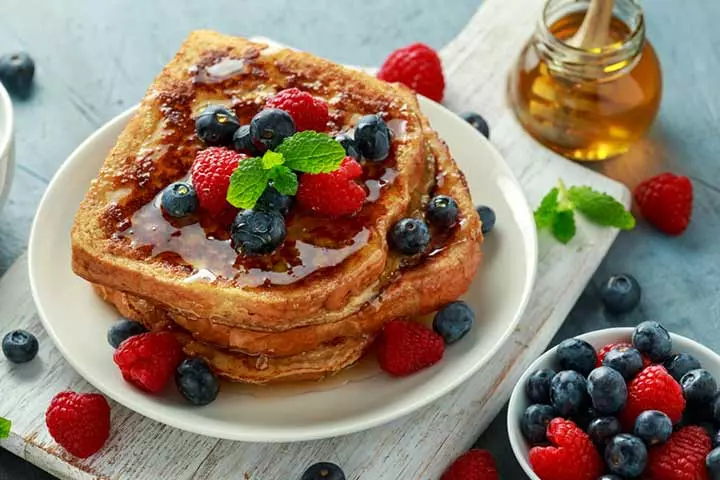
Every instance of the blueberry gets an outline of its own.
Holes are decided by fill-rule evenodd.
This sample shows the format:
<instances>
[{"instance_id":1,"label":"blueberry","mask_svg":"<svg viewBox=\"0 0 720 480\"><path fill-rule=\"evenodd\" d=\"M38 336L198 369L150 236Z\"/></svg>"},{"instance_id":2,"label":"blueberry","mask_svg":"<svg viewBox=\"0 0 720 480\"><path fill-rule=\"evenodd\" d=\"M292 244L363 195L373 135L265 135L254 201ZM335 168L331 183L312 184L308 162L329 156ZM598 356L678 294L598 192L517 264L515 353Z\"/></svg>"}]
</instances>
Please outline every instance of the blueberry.
<instances>
[{"instance_id":1,"label":"blueberry","mask_svg":"<svg viewBox=\"0 0 720 480\"><path fill-rule=\"evenodd\" d=\"M647 446L651 446L666 442L672 433L673 427L672 422L668 416L664 413L656 410L648 410L643 412L636 418L634 428L634 434L645 442Z\"/></svg>"},{"instance_id":2,"label":"blueberry","mask_svg":"<svg viewBox=\"0 0 720 480\"><path fill-rule=\"evenodd\" d=\"M466 335L473 326L475 316L473 311L464 301L455 301L448 304L438 311L433 320L433 329L444 339L445 343L449 345L458 341Z\"/></svg>"},{"instance_id":3,"label":"blueberry","mask_svg":"<svg viewBox=\"0 0 720 480\"><path fill-rule=\"evenodd\" d=\"M599 476L597 480L623 480L622 477L612 474L607 474L605 475Z\"/></svg>"},{"instance_id":4,"label":"blueberry","mask_svg":"<svg viewBox=\"0 0 720 480\"><path fill-rule=\"evenodd\" d=\"M176 182L165 188L161 197L161 206L164 212L170 216L177 218L184 217L192 213L198 208L199 204L197 193L191 184L184 182Z\"/></svg>"},{"instance_id":5,"label":"blueberry","mask_svg":"<svg viewBox=\"0 0 720 480\"><path fill-rule=\"evenodd\" d=\"M683 376L690 371L701 368L700 362L691 355L686 353L679 353L666 360L664 364L665 368L676 381L680 382Z\"/></svg>"},{"instance_id":6,"label":"blueberry","mask_svg":"<svg viewBox=\"0 0 720 480\"><path fill-rule=\"evenodd\" d=\"M287 195L284 195L278 192L274 187L270 186L263 193L256 203L255 209L266 211L276 211L285 217L289 212L293 203L293 198Z\"/></svg>"},{"instance_id":7,"label":"blueberry","mask_svg":"<svg viewBox=\"0 0 720 480\"><path fill-rule=\"evenodd\" d=\"M346 478L341 468L332 463L326 462L320 462L309 467L302 475L301 480L345 480Z\"/></svg>"},{"instance_id":8,"label":"blueberry","mask_svg":"<svg viewBox=\"0 0 720 480\"><path fill-rule=\"evenodd\" d=\"M480 115L476 113L472 112L464 112L460 114L461 118L466 121L488 139L490 134L489 126L486 120Z\"/></svg>"},{"instance_id":9,"label":"blueberry","mask_svg":"<svg viewBox=\"0 0 720 480\"><path fill-rule=\"evenodd\" d=\"M618 419L614 417L609 416L607 417L601 417L592 420L587 428L587 432L591 439L598 448L604 449L609 440L621 432L622 428Z\"/></svg>"},{"instance_id":10,"label":"blueberry","mask_svg":"<svg viewBox=\"0 0 720 480\"><path fill-rule=\"evenodd\" d=\"M547 441L546 433L548 425L552 419L556 417L556 413L553 407L547 405L536 404L528 406L521 417L520 426L523 435L529 443L535 445L543 443Z\"/></svg>"},{"instance_id":11,"label":"blueberry","mask_svg":"<svg viewBox=\"0 0 720 480\"><path fill-rule=\"evenodd\" d=\"M122 342L133 336L145 333L148 331L144 326L136 322L126 319L122 319L111 326L107 333L107 339L109 344L114 348L118 348Z\"/></svg>"},{"instance_id":12,"label":"blueberry","mask_svg":"<svg viewBox=\"0 0 720 480\"><path fill-rule=\"evenodd\" d=\"M360 151L357 143L352 137L347 134L343 133L336 136L335 140L339 142L343 147L345 149L346 155L351 157L358 161L361 159L362 155Z\"/></svg>"},{"instance_id":13,"label":"blueberry","mask_svg":"<svg viewBox=\"0 0 720 480\"><path fill-rule=\"evenodd\" d=\"M634 347L642 353L647 354L653 362L661 362L671 355L672 347L672 342L669 333L663 326L656 322L652 321L647 321L641 323L636 327L632 336L632 343Z\"/></svg>"},{"instance_id":14,"label":"blueberry","mask_svg":"<svg viewBox=\"0 0 720 480\"><path fill-rule=\"evenodd\" d=\"M607 279L600 287L600 298L607 311L614 314L620 314L628 312L635 308L639 302L641 297L641 289L639 284L633 276L626 274L614 275Z\"/></svg>"},{"instance_id":15,"label":"blueberry","mask_svg":"<svg viewBox=\"0 0 720 480\"><path fill-rule=\"evenodd\" d=\"M245 210L238 213L231 226L231 237L234 248L240 253L246 255L258 255L270 253L284 242L286 235L286 229L283 217L277 212L272 211L268 212L257 210Z\"/></svg>"},{"instance_id":16,"label":"blueberry","mask_svg":"<svg viewBox=\"0 0 720 480\"><path fill-rule=\"evenodd\" d=\"M242 125L233 133L232 144L235 151L253 156L257 156L260 152L252 140L252 137L250 131L250 125Z\"/></svg>"},{"instance_id":17,"label":"blueberry","mask_svg":"<svg viewBox=\"0 0 720 480\"><path fill-rule=\"evenodd\" d=\"M230 145L233 140L233 135L240 126L240 122L233 111L221 105L211 105L204 109L195 120L195 126L198 137L207 145L221 146Z\"/></svg>"},{"instance_id":18,"label":"blueberry","mask_svg":"<svg viewBox=\"0 0 720 480\"><path fill-rule=\"evenodd\" d=\"M526 385L526 394L531 403L539 403L546 404L550 403L550 385L553 377L555 376L556 372L550 369L539 369L531 374L528 378Z\"/></svg>"},{"instance_id":19,"label":"blueberry","mask_svg":"<svg viewBox=\"0 0 720 480\"><path fill-rule=\"evenodd\" d=\"M574 338L570 338L562 342L557 346L556 357L562 370L573 370L583 375L588 375L592 369L596 367L597 356L593 347L588 343L582 340Z\"/></svg>"},{"instance_id":20,"label":"blueberry","mask_svg":"<svg viewBox=\"0 0 720 480\"><path fill-rule=\"evenodd\" d=\"M295 124L291 116L286 111L278 109L267 109L261 111L252 118L250 125L250 130L252 142L256 145L262 145L265 149L274 150L281 144L283 140L295 134L296 130Z\"/></svg>"},{"instance_id":21,"label":"blueberry","mask_svg":"<svg viewBox=\"0 0 720 480\"><path fill-rule=\"evenodd\" d=\"M687 373L682 377L680 382L682 387L684 396L688 402L695 404L704 404L711 401L717 390L717 384L713 376L706 369L694 369Z\"/></svg>"},{"instance_id":22,"label":"blueberry","mask_svg":"<svg viewBox=\"0 0 720 480\"><path fill-rule=\"evenodd\" d=\"M608 469L613 473L621 476L631 478L639 476L645 468L647 461L647 449L644 443L638 438L632 435L626 434L619 434L612 438L605 449L604 456Z\"/></svg>"},{"instance_id":23,"label":"blueberry","mask_svg":"<svg viewBox=\"0 0 720 480\"><path fill-rule=\"evenodd\" d=\"M365 115L359 119L355 127L354 138L359 150L366 159L373 161L382 161L386 159L390 152L391 140L390 132L384 120L377 115Z\"/></svg>"},{"instance_id":24,"label":"blueberry","mask_svg":"<svg viewBox=\"0 0 720 480\"><path fill-rule=\"evenodd\" d=\"M496 222L496 217L495 213L493 209L487 206L478 206L476 210L480 218L482 225L481 230L483 235L490 233L493 229Z\"/></svg>"},{"instance_id":25,"label":"blueberry","mask_svg":"<svg viewBox=\"0 0 720 480\"><path fill-rule=\"evenodd\" d=\"M550 397L552 405L562 417L568 417L580 413L587 404L588 397L587 388L587 381L580 373L568 370L560 372L554 376L551 382Z\"/></svg>"},{"instance_id":26,"label":"blueberry","mask_svg":"<svg viewBox=\"0 0 720 480\"><path fill-rule=\"evenodd\" d=\"M617 347L606 354L603 360L603 365L618 371L627 382L635 377L643 368L643 357L637 349L629 347Z\"/></svg>"},{"instance_id":27,"label":"blueberry","mask_svg":"<svg viewBox=\"0 0 720 480\"><path fill-rule=\"evenodd\" d=\"M617 371L609 367L601 366L591 371L587 379L588 385L588 392L594 408L598 414L605 415L609 415L617 413L624 407L627 401L627 385L622 375Z\"/></svg>"},{"instance_id":28,"label":"blueberry","mask_svg":"<svg viewBox=\"0 0 720 480\"><path fill-rule=\"evenodd\" d=\"M414 218L404 218L396 223L393 227L390 233L390 241L395 249L406 255L414 255L424 251L430 241L430 233L427 225L421 220Z\"/></svg>"},{"instance_id":29,"label":"blueberry","mask_svg":"<svg viewBox=\"0 0 720 480\"><path fill-rule=\"evenodd\" d=\"M194 405L201 406L212 403L216 398L219 392L220 386L217 378L205 361L199 358L184 359L176 370L175 379L176 385L181 395Z\"/></svg>"},{"instance_id":30,"label":"blueberry","mask_svg":"<svg viewBox=\"0 0 720 480\"><path fill-rule=\"evenodd\" d=\"M712 438L712 442L713 448L715 448L720 447L720 430L715 433Z\"/></svg>"},{"instance_id":31,"label":"blueberry","mask_svg":"<svg viewBox=\"0 0 720 480\"><path fill-rule=\"evenodd\" d=\"M427 217L431 224L444 229L453 227L457 222L459 211L458 203L451 197L444 195L438 195L432 198L431 198L427 206Z\"/></svg>"},{"instance_id":32,"label":"blueberry","mask_svg":"<svg viewBox=\"0 0 720 480\"><path fill-rule=\"evenodd\" d=\"M22 97L28 96L31 90L35 69L35 65L33 59L26 53L21 52L17 53L9 54L0 57L0 81L6 88L10 92L18 95Z\"/></svg>"},{"instance_id":33,"label":"blueberry","mask_svg":"<svg viewBox=\"0 0 720 480\"><path fill-rule=\"evenodd\" d=\"M2 350L7 359L11 362L19 364L28 362L34 359L38 353L39 347L37 338L31 333L25 330L18 329L10 332L5 335L2 341Z\"/></svg>"},{"instance_id":34,"label":"blueberry","mask_svg":"<svg viewBox=\"0 0 720 480\"><path fill-rule=\"evenodd\" d=\"M720 393L716 393L710 402L710 417L716 422L720 425ZM720 442L719 444L718 446L720 446Z\"/></svg>"},{"instance_id":35,"label":"blueberry","mask_svg":"<svg viewBox=\"0 0 720 480\"><path fill-rule=\"evenodd\" d=\"M711 475L711 479L715 480L720 478L720 448L714 448L706 457L706 466L708 471Z\"/></svg>"}]
</instances>

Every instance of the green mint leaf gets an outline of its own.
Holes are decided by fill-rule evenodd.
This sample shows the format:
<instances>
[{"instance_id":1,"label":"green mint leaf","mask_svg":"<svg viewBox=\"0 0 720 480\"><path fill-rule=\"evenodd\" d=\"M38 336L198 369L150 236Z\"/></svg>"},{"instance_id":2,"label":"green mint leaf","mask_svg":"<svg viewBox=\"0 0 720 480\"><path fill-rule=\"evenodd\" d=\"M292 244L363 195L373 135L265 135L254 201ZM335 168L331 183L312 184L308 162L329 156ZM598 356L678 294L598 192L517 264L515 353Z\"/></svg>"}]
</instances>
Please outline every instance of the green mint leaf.
<instances>
[{"instance_id":1,"label":"green mint leaf","mask_svg":"<svg viewBox=\"0 0 720 480\"><path fill-rule=\"evenodd\" d=\"M262 166L265 170L269 170L277 166L283 165L284 161L284 156L280 153L270 151L266 151L262 158Z\"/></svg>"},{"instance_id":2,"label":"green mint leaf","mask_svg":"<svg viewBox=\"0 0 720 480\"><path fill-rule=\"evenodd\" d=\"M580 212L591 221L602 226L609 226L627 230L634 228L635 224L635 218L622 204L606 193L596 191L589 187L585 186L573 186L568 191L568 197L578 211Z\"/></svg>"},{"instance_id":3,"label":"green mint leaf","mask_svg":"<svg viewBox=\"0 0 720 480\"><path fill-rule=\"evenodd\" d=\"M230 204L238 208L249 209L253 208L267 186L270 176L270 170L263 169L263 162L261 158L249 158L240 162L237 169L232 174L230 180L230 185L227 194L227 199Z\"/></svg>"},{"instance_id":4,"label":"green mint leaf","mask_svg":"<svg viewBox=\"0 0 720 480\"><path fill-rule=\"evenodd\" d=\"M558 198L559 192L558 188L552 188L545 196L536 210L535 210L534 215L535 221L538 229L552 226L553 221L555 217L558 206Z\"/></svg>"},{"instance_id":5,"label":"green mint leaf","mask_svg":"<svg viewBox=\"0 0 720 480\"><path fill-rule=\"evenodd\" d=\"M575 236L576 228L574 218L574 212L571 210L558 210L556 213L552 222L552 232L556 239L565 245Z\"/></svg>"},{"instance_id":6,"label":"green mint leaf","mask_svg":"<svg viewBox=\"0 0 720 480\"><path fill-rule=\"evenodd\" d=\"M0 417L0 438L6 438L9 436L12 424L10 420Z\"/></svg>"},{"instance_id":7,"label":"green mint leaf","mask_svg":"<svg viewBox=\"0 0 720 480\"><path fill-rule=\"evenodd\" d=\"M283 165L280 165L273 168L270 172L270 177L273 182L273 186L277 189L280 194L293 196L297 193L298 183L298 179L296 174L289 168Z\"/></svg>"},{"instance_id":8,"label":"green mint leaf","mask_svg":"<svg viewBox=\"0 0 720 480\"><path fill-rule=\"evenodd\" d=\"M341 144L328 135L311 131L303 131L285 139L276 151L282 154L285 160L284 165L293 170L309 173L323 173L335 171L340 165L346 154Z\"/></svg>"}]
</instances>

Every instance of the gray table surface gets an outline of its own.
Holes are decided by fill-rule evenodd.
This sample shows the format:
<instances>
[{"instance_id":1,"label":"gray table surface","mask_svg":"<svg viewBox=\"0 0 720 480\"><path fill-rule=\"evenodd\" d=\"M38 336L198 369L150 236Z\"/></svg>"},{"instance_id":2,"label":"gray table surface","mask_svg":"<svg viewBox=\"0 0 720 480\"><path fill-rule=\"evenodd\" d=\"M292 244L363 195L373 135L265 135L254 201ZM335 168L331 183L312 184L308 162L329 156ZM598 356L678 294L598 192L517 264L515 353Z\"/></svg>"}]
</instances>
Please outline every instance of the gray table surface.
<instances>
[{"instance_id":1,"label":"gray table surface","mask_svg":"<svg viewBox=\"0 0 720 480\"><path fill-rule=\"evenodd\" d=\"M481 0L455 0L451 3L427 0L366 1L216 0L212 2L161 0L151 2L59 0L3 0L0 21L0 53L26 49L37 61L36 89L31 99L16 102L17 169L9 201L0 215L0 275L26 248L30 224L45 186L64 159L91 132L141 98L147 85L173 54L190 29L207 28L245 36L264 35L340 62L377 66L391 49L419 40L439 48L458 33ZM609 326L632 325L649 318L663 322L668 328L720 350L720 167L720 95L716 92L720 70L720 35L715 24L720 17L718 0L656 0L646 3L648 31L664 66L665 88L660 116L649 136L625 156L595 167L632 187L647 175L669 170L690 175L695 185L694 219L688 231L680 238L663 237L641 222L634 232L622 233L558 334L558 339ZM627 316L612 318L604 314L595 292L600 282L615 271L635 274L644 289L641 307ZM496 455L503 479L524 478L509 449L503 411L478 442L478 446L489 449ZM46 479L51 477L0 449L0 480Z\"/></svg>"}]
</instances>

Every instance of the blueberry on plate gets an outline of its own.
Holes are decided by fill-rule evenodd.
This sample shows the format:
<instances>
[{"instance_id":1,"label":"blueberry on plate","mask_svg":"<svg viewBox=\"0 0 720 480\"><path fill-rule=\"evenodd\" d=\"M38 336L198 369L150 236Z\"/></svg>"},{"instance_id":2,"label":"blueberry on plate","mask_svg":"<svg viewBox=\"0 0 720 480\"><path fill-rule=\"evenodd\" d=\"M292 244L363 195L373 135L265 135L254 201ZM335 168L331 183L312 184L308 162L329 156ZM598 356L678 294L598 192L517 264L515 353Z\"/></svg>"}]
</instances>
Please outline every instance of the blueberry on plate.
<instances>
[{"instance_id":1,"label":"blueberry on plate","mask_svg":"<svg viewBox=\"0 0 720 480\"><path fill-rule=\"evenodd\" d=\"M426 211L427 217L430 223L440 228L447 229L456 225L459 213L459 208L457 202L451 197L444 195L439 195L432 197L428 203Z\"/></svg>"},{"instance_id":2,"label":"blueberry on plate","mask_svg":"<svg viewBox=\"0 0 720 480\"><path fill-rule=\"evenodd\" d=\"M0 81L9 92L22 96L26 96L30 93L34 76L35 66L33 59L25 52L7 54L0 57Z\"/></svg>"},{"instance_id":3,"label":"blueberry on plate","mask_svg":"<svg viewBox=\"0 0 720 480\"><path fill-rule=\"evenodd\" d=\"M25 330L18 329L10 332L5 335L2 341L2 350L5 356L10 362L19 364L28 362L34 359L38 353L39 347L37 338L31 333Z\"/></svg>"},{"instance_id":4,"label":"blueberry on plate","mask_svg":"<svg viewBox=\"0 0 720 480\"><path fill-rule=\"evenodd\" d=\"M221 105L211 105L206 108L196 117L195 122L196 132L198 136L205 144L215 146L221 146L230 145L233 140L233 135L240 126L240 122L234 112L230 109Z\"/></svg>"},{"instance_id":5,"label":"blueberry on plate","mask_svg":"<svg viewBox=\"0 0 720 480\"><path fill-rule=\"evenodd\" d=\"M672 421L665 413L655 410L648 410L643 412L636 418L634 426L634 434L639 438L645 442L647 446L651 446L666 442L672 433L673 429Z\"/></svg>"},{"instance_id":6,"label":"blueberry on plate","mask_svg":"<svg viewBox=\"0 0 720 480\"><path fill-rule=\"evenodd\" d=\"M289 212L293 203L293 198L287 195L284 195L277 191L274 187L271 186L265 189L265 190L258 200L255 207L256 210L273 211L279 212L281 215L286 216Z\"/></svg>"},{"instance_id":7,"label":"blueberry on plate","mask_svg":"<svg viewBox=\"0 0 720 480\"><path fill-rule=\"evenodd\" d=\"M610 415L618 413L625 405L627 401L627 386L624 378L619 372L611 368L605 366L601 366L591 371L587 378L588 392L595 410L599 415Z\"/></svg>"},{"instance_id":8,"label":"blueberry on plate","mask_svg":"<svg viewBox=\"0 0 720 480\"><path fill-rule=\"evenodd\" d=\"M253 156L259 155L259 151L257 147L253 142L250 130L250 125L242 125L233 133L232 143L234 150L238 151L238 152Z\"/></svg>"},{"instance_id":9,"label":"blueberry on plate","mask_svg":"<svg viewBox=\"0 0 720 480\"><path fill-rule=\"evenodd\" d=\"M284 219L280 213L275 211L245 210L238 213L231 226L231 238L233 246L238 252L244 255L259 255L271 253L284 242L286 235L286 228Z\"/></svg>"},{"instance_id":10,"label":"blueberry on plate","mask_svg":"<svg viewBox=\"0 0 720 480\"><path fill-rule=\"evenodd\" d=\"M341 468L333 463L325 462L321 462L310 466L302 475L301 480L345 480L346 478Z\"/></svg>"},{"instance_id":11,"label":"blueberry on plate","mask_svg":"<svg viewBox=\"0 0 720 480\"><path fill-rule=\"evenodd\" d=\"M609 277L600 287L600 298L607 311L614 314L620 314L628 312L635 308L639 303L641 296L641 287L635 278L628 274L620 274Z\"/></svg>"},{"instance_id":12,"label":"blueberry on plate","mask_svg":"<svg viewBox=\"0 0 720 480\"><path fill-rule=\"evenodd\" d=\"M668 331L656 321L646 321L641 323L636 327L632 336L632 343L634 347L642 353L648 355L653 362L661 362L670 356L672 349L672 342Z\"/></svg>"},{"instance_id":13,"label":"blueberry on plate","mask_svg":"<svg viewBox=\"0 0 720 480\"><path fill-rule=\"evenodd\" d=\"M610 439L619 434L623 430L619 421L616 417L608 416L593 419L588 425L587 432L594 444L600 449L604 449Z\"/></svg>"},{"instance_id":14,"label":"blueberry on plate","mask_svg":"<svg viewBox=\"0 0 720 480\"><path fill-rule=\"evenodd\" d=\"M531 374L528 378L525 388L527 397L531 403L550 404L550 387L552 379L555 376L556 372L550 369L539 369Z\"/></svg>"},{"instance_id":15,"label":"blueberry on plate","mask_svg":"<svg viewBox=\"0 0 720 480\"><path fill-rule=\"evenodd\" d=\"M647 461L647 448L641 439L632 435L626 434L619 434L612 438L605 449L604 456L607 467L614 474L629 478L633 478L638 476L644 471Z\"/></svg>"},{"instance_id":16,"label":"blueberry on plate","mask_svg":"<svg viewBox=\"0 0 720 480\"><path fill-rule=\"evenodd\" d=\"M720 478L720 448L714 448L706 457L706 466L710 474L712 479Z\"/></svg>"},{"instance_id":17,"label":"blueberry on plate","mask_svg":"<svg viewBox=\"0 0 720 480\"><path fill-rule=\"evenodd\" d=\"M199 205L198 197L194 187L190 184L185 182L176 182L165 188L161 196L161 206L164 212L171 217L178 218L184 217L196 211Z\"/></svg>"},{"instance_id":18,"label":"blueberry on plate","mask_svg":"<svg viewBox=\"0 0 720 480\"><path fill-rule=\"evenodd\" d=\"M679 353L672 356L672 357L665 361L664 366L668 372L676 381L680 382L683 376L691 370L700 369L701 365L697 359L688 353Z\"/></svg>"},{"instance_id":19,"label":"blueberry on plate","mask_svg":"<svg viewBox=\"0 0 720 480\"><path fill-rule=\"evenodd\" d=\"M496 222L496 215L493 209L487 206L478 206L476 210L480 218L482 224L481 229L483 235L490 233L493 229Z\"/></svg>"},{"instance_id":20,"label":"blueberry on plate","mask_svg":"<svg viewBox=\"0 0 720 480\"><path fill-rule=\"evenodd\" d=\"M565 417L569 417L580 413L587 404L588 399L587 386L587 382L584 376L577 372L568 370L560 372L554 376L551 382L550 397L551 403L560 416Z\"/></svg>"},{"instance_id":21,"label":"blueberry on plate","mask_svg":"<svg viewBox=\"0 0 720 480\"><path fill-rule=\"evenodd\" d=\"M717 390L717 383L713 376L706 369L695 369L685 374L681 379L680 383L682 387L684 396L687 401L696 404L704 404L711 401Z\"/></svg>"},{"instance_id":22,"label":"blueberry on plate","mask_svg":"<svg viewBox=\"0 0 720 480\"><path fill-rule=\"evenodd\" d=\"M361 159L362 155L360 151L357 143L351 136L346 133L343 133L336 136L335 140L339 142L343 147L345 149L346 155L351 157L358 161Z\"/></svg>"},{"instance_id":23,"label":"blueberry on plate","mask_svg":"<svg viewBox=\"0 0 720 480\"><path fill-rule=\"evenodd\" d=\"M175 377L176 385L181 395L194 405L201 406L212 403L216 398L219 392L220 386L217 378L205 361L199 358L184 359L181 364L177 367Z\"/></svg>"},{"instance_id":24,"label":"blueberry on plate","mask_svg":"<svg viewBox=\"0 0 720 480\"><path fill-rule=\"evenodd\" d=\"M490 131L489 126L487 122L481 115L474 112L464 112L460 114L461 118L466 121L483 135L489 139Z\"/></svg>"},{"instance_id":25,"label":"blueberry on plate","mask_svg":"<svg viewBox=\"0 0 720 480\"><path fill-rule=\"evenodd\" d=\"M435 316L433 322L433 328L435 332L442 336L446 344L450 345L458 341L462 338L469 332L473 325L475 316L473 311L464 301L455 301L448 304L438 311Z\"/></svg>"},{"instance_id":26,"label":"blueberry on plate","mask_svg":"<svg viewBox=\"0 0 720 480\"><path fill-rule=\"evenodd\" d=\"M603 366L611 368L619 372L627 382L637 375L644 367L642 356L638 350L634 348L625 346L621 346L613 349L607 353L603 359Z\"/></svg>"},{"instance_id":27,"label":"blueberry on plate","mask_svg":"<svg viewBox=\"0 0 720 480\"><path fill-rule=\"evenodd\" d=\"M118 348L122 342L133 336L145 333L148 331L144 326L139 323L126 319L122 319L114 323L109 329L107 333L107 339L109 344L114 348Z\"/></svg>"},{"instance_id":28,"label":"blueberry on plate","mask_svg":"<svg viewBox=\"0 0 720 480\"><path fill-rule=\"evenodd\" d=\"M430 233L427 225L424 221L414 218L404 218L396 223L393 227L390 233L390 239L391 243L395 249L406 255L414 255L423 252L430 243Z\"/></svg>"},{"instance_id":29,"label":"blueberry on plate","mask_svg":"<svg viewBox=\"0 0 720 480\"><path fill-rule=\"evenodd\" d=\"M283 110L279 109L265 109L256 114L251 121L250 128L251 140L254 145L261 145L265 149L274 150L282 143L284 139L296 134L296 126L290 114Z\"/></svg>"},{"instance_id":30,"label":"blueberry on plate","mask_svg":"<svg viewBox=\"0 0 720 480\"><path fill-rule=\"evenodd\" d=\"M570 338L565 340L558 345L556 351L556 357L562 370L573 370L583 375L587 375L595 368L597 360L597 356L594 348L586 341L574 338Z\"/></svg>"},{"instance_id":31,"label":"blueberry on plate","mask_svg":"<svg viewBox=\"0 0 720 480\"><path fill-rule=\"evenodd\" d=\"M556 413L553 407L549 405L537 404L532 404L524 412L521 418L520 423L521 432L528 442L534 445L545 443L547 439L546 435L547 427L551 420L556 417Z\"/></svg>"},{"instance_id":32,"label":"blueberry on plate","mask_svg":"<svg viewBox=\"0 0 720 480\"><path fill-rule=\"evenodd\" d=\"M358 121L355 127L354 138L358 148L365 159L378 162L386 159L390 152L391 140L390 131L385 122L380 116L374 114L361 117Z\"/></svg>"}]
</instances>

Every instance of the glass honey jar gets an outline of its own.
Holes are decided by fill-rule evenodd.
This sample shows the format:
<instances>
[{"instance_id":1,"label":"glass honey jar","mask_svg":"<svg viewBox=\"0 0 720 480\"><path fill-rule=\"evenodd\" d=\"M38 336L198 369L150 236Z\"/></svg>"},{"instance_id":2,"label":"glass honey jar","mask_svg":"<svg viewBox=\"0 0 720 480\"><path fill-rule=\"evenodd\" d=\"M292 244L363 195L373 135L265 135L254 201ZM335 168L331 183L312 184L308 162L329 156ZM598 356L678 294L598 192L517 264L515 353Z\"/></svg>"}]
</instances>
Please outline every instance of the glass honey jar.
<instances>
[{"instance_id":1,"label":"glass honey jar","mask_svg":"<svg viewBox=\"0 0 720 480\"><path fill-rule=\"evenodd\" d=\"M508 90L510 102L522 126L542 144L571 159L582 161L602 160L625 153L632 144L646 133L658 113L662 87L660 64L653 48L647 40L642 9L634 0L616 0L606 23L605 41L601 47L577 46L576 38L592 0L548 0L534 34L523 50L510 76Z\"/></svg>"}]
</instances>

